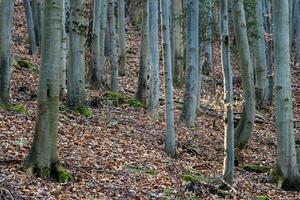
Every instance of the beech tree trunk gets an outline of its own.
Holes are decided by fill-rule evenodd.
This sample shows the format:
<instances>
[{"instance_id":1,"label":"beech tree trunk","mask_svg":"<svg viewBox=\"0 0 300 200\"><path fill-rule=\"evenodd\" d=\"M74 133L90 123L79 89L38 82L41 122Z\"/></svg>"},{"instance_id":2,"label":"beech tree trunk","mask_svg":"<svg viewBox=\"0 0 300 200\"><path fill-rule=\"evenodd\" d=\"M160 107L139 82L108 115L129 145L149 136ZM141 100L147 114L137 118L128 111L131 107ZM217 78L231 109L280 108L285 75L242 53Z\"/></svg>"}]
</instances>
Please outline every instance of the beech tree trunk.
<instances>
[{"instance_id":1,"label":"beech tree trunk","mask_svg":"<svg viewBox=\"0 0 300 200\"><path fill-rule=\"evenodd\" d=\"M33 18L32 11L30 3L30 0L23 0L23 2L25 10L27 22L27 26L29 37L29 46L30 44L29 50L29 54L31 55L35 53L37 48L36 41L36 39L34 29L34 23Z\"/></svg>"},{"instance_id":2,"label":"beech tree trunk","mask_svg":"<svg viewBox=\"0 0 300 200\"><path fill-rule=\"evenodd\" d=\"M149 102L148 109L150 117L156 119L160 116L158 116L159 96L159 86L160 82L159 77L159 63L158 34L158 0L150 0L149 3L149 32L150 54L150 87Z\"/></svg>"},{"instance_id":3,"label":"beech tree trunk","mask_svg":"<svg viewBox=\"0 0 300 200\"><path fill-rule=\"evenodd\" d=\"M228 30L228 0L221 0L220 10L221 12L221 55L223 72L224 86L224 96L225 102L224 102L226 110L224 118L225 133L224 138L224 156L225 154L224 160L223 173L224 179L227 183L231 184L233 183L234 163L234 120L232 104L233 104L233 94L232 71L230 61L230 46L229 42L230 42Z\"/></svg>"},{"instance_id":4,"label":"beech tree trunk","mask_svg":"<svg viewBox=\"0 0 300 200\"><path fill-rule=\"evenodd\" d=\"M242 79L243 89L243 96L244 100L243 111L241 118L238 125L235 130L235 146L239 148L243 148L247 143L251 136L254 123L255 111L255 96L254 83L253 68L250 55L249 43L248 41L246 24L244 8L243 1L241 0L233 0L232 4L233 20L236 38L239 60L240 70Z\"/></svg>"},{"instance_id":5,"label":"beech tree trunk","mask_svg":"<svg viewBox=\"0 0 300 200\"><path fill-rule=\"evenodd\" d=\"M263 24L262 5L262 0L256 0L256 20L257 32L257 36L255 39L255 50L254 54L255 58L255 89L256 105L258 109L264 108L264 104L267 100L267 92L268 86L267 75L266 50L264 35L265 33Z\"/></svg>"},{"instance_id":6,"label":"beech tree trunk","mask_svg":"<svg viewBox=\"0 0 300 200\"><path fill-rule=\"evenodd\" d=\"M10 0L1 0L0 3L0 104L6 104L9 102L10 90L11 68L11 55L10 51L11 39L11 27L12 21L13 7L14 1Z\"/></svg>"},{"instance_id":7,"label":"beech tree trunk","mask_svg":"<svg viewBox=\"0 0 300 200\"><path fill-rule=\"evenodd\" d=\"M146 103L147 97L147 71L149 68L149 1L147 0L143 0L143 14L142 37L140 54L139 71L138 85L136 95L136 99L144 103Z\"/></svg>"},{"instance_id":8,"label":"beech tree trunk","mask_svg":"<svg viewBox=\"0 0 300 200\"><path fill-rule=\"evenodd\" d=\"M57 140L59 111L59 94L60 88L59 84L61 68L60 66L61 60L61 41L62 1L58 0L45 0L44 15L43 23L42 27L41 64L38 93L38 110L36 128L32 145L29 154L25 163L25 168L28 175L36 174L41 177L47 179L53 178L61 182L67 181L70 177L69 175L63 177L61 173L66 173L64 169L59 165L59 161L57 153Z\"/></svg>"},{"instance_id":9,"label":"beech tree trunk","mask_svg":"<svg viewBox=\"0 0 300 200\"><path fill-rule=\"evenodd\" d=\"M70 43L69 52L70 50L69 57L70 55L68 66L68 78L67 85L68 89L67 96L67 102L68 106L73 108L80 107L85 105L85 50L84 46L85 40L85 30L84 32L85 23L83 14L84 12L84 0L71 0L70 3Z\"/></svg>"},{"instance_id":10,"label":"beech tree trunk","mask_svg":"<svg viewBox=\"0 0 300 200\"><path fill-rule=\"evenodd\" d=\"M115 92L119 91L118 90L118 64L117 60L116 41L116 33L115 22L114 7L115 3L114 0L109 0L108 11L108 16L109 34L109 40L110 44L109 51L110 52L109 55L111 63L111 90Z\"/></svg>"},{"instance_id":11,"label":"beech tree trunk","mask_svg":"<svg viewBox=\"0 0 300 200\"><path fill-rule=\"evenodd\" d=\"M276 0L278 1L273 1L274 35L275 81L275 120L277 139L277 170L278 174L283 180L282 186L290 189L294 188L300 190L300 178L298 168L297 161L293 123L292 102L291 81L289 37L289 15L289 8L288 1L284 0Z\"/></svg>"},{"instance_id":12,"label":"beech tree trunk","mask_svg":"<svg viewBox=\"0 0 300 200\"><path fill-rule=\"evenodd\" d=\"M165 95L166 109L165 113L166 129L166 137L165 150L168 155L172 157L175 157L176 153L176 143L174 125L174 119L173 86L172 76L171 55L171 49L170 32L169 9L169 0L161 0L162 17L162 22L163 44L163 50L164 68L165 90Z\"/></svg>"},{"instance_id":13,"label":"beech tree trunk","mask_svg":"<svg viewBox=\"0 0 300 200\"><path fill-rule=\"evenodd\" d=\"M199 21L199 0L188 0L187 5L187 13L186 48L187 53L186 54L186 64L187 68L186 75L186 81L184 96L184 100L182 112L180 118L181 123L188 127L193 127L195 124L196 113L198 97L200 79L199 78L199 31L198 27Z\"/></svg>"},{"instance_id":14,"label":"beech tree trunk","mask_svg":"<svg viewBox=\"0 0 300 200\"><path fill-rule=\"evenodd\" d=\"M118 22L119 40L119 50L120 48L119 57L119 75L121 76L125 76L126 72L126 44L125 25L125 4L124 0L119 0L118 3Z\"/></svg>"}]
</instances>

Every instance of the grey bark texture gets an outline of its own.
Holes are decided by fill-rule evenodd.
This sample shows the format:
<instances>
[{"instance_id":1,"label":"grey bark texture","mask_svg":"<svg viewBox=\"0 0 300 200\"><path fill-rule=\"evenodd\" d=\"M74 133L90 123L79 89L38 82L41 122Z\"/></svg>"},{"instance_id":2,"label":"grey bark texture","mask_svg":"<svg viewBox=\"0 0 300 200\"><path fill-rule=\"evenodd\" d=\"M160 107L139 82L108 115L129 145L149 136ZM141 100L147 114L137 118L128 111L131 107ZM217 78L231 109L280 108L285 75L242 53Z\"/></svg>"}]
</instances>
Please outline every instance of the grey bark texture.
<instances>
[{"instance_id":1,"label":"grey bark texture","mask_svg":"<svg viewBox=\"0 0 300 200\"><path fill-rule=\"evenodd\" d=\"M144 103L146 103L147 99L147 72L149 68L149 1L147 0L143 0L143 17L142 24L143 22L142 29L142 36L139 65L139 72L138 85L136 95L136 99Z\"/></svg>"},{"instance_id":2,"label":"grey bark texture","mask_svg":"<svg viewBox=\"0 0 300 200\"><path fill-rule=\"evenodd\" d=\"M30 3L30 0L23 0L23 2L25 10L27 22L27 26L29 37L29 46L30 44L29 50L29 54L31 54L31 55L35 53L37 48L36 41L35 33L34 28L34 23L33 18L32 11Z\"/></svg>"},{"instance_id":3,"label":"grey bark texture","mask_svg":"<svg viewBox=\"0 0 300 200\"><path fill-rule=\"evenodd\" d=\"M199 86L200 79L199 78L199 31L198 27L199 21L199 0L188 0L187 5L187 27L186 34L187 32L186 39L186 65L187 67L185 85L184 100L182 112L180 116L180 122L188 127L192 127L195 125L196 111L198 98Z\"/></svg>"},{"instance_id":4,"label":"grey bark texture","mask_svg":"<svg viewBox=\"0 0 300 200\"><path fill-rule=\"evenodd\" d=\"M171 52L170 30L169 9L169 0L161 0L162 18L162 22L163 44L163 51L164 69L165 91L165 96L166 108L165 112L166 130L166 135L165 150L168 155L172 157L176 157L176 144L174 124L174 114L173 91L172 71Z\"/></svg>"},{"instance_id":5,"label":"grey bark texture","mask_svg":"<svg viewBox=\"0 0 300 200\"><path fill-rule=\"evenodd\" d=\"M10 90L11 68L11 55L10 51L11 39L11 29L12 19L13 7L14 1L10 0L3 0L1 1L0 2L0 104L6 104L9 102Z\"/></svg>"},{"instance_id":6,"label":"grey bark texture","mask_svg":"<svg viewBox=\"0 0 300 200\"><path fill-rule=\"evenodd\" d=\"M124 0L118 0L118 19L119 45L120 52L119 53L119 75L121 76L125 76L126 72L126 41L125 28L126 24L125 19L125 4Z\"/></svg>"},{"instance_id":7,"label":"grey bark texture","mask_svg":"<svg viewBox=\"0 0 300 200\"><path fill-rule=\"evenodd\" d=\"M227 183L231 184L233 183L234 163L234 128L233 103L233 96L232 69L230 61L230 43L228 27L228 0L221 0L220 4L221 20L221 29L220 33L221 37L221 56L223 72L224 86L224 97L225 101L224 103L226 109L224 119L225 132L224 137L224 153L225 157L224 158L223 173L224 179Z\"/></svg>"},{"instance_id":8,"label":"grey bark texture","mask_svg":"<svg viewBox=\"0 0 300 200\"><path fill-rule=\"evenodd\" d=\"M44 17L42 25L41 65L38 92L38 110L36 128L32 145L28 156L25 163L25 167L27 174L31 175L35 173L39 176L46 179L54 178L59 179L59 175L62 169L59 163L57 152L57 136L58 130L59 108L60 75L61 71L60 62L61 52L61 38L62 2L59 0L45 0L44 13Z\"/></svg>"},{"instance_id":9,"label":"grey bark texture","mask_svg":"<svg viewBox=\"0 0 300 200\"><path fill-rule=\"evenodd\" d=\"M67 86L68 90L67 95L67 103L69 107L80 107L85 105L85 50L84 46L85 40L85 27L84 14L84 0L71 0L70 3L70 35L69 33L70 41L69 53L68 72L68 77Z\"/></svg>"},{"instance_id":10,"label":"grey bark texture","mask_svg":"<svg viewBox=\"0 0 300 200\"><path fill-rule=\"evenodd\" d=\"M278 174L282 179L282 186L290 188L294 187L299 190L300 177L298 169L293 124L292 102L291 83L290 56L289 30L289 10L288 1L282 0L273 1L274 35L274 42L275 86L275 120L277 139L277 170Z\"/></svg>"},{"instance_id":11,"label":"grey bark texture","mask_svg":"<svg viewBox=\"0 0 300 200\"><path fill-rule=\"evenodd\" d=\"M158 0L150 0L149 3L149 27L150 59L150 87L149 102L148 106L149 116L155 119L159 118L158 114L159 98L159 86L160 82L159 77L159 56L158 41L159 43L158 36Z\"/></svg>"},{"instance_id":12,"label":"grey bark texture","mask_svg":"<svg viewBox=\"0 0 300 200\"><path fill-rule=\"evenodd\" d=\"M235 130L235 146L239 148L243 148L247 143L252 134L253 124L254 126L255 106L255 96L254 83L253 66L251 61L249 45L247 34L245 15L244 9L243 0L233 0L232 4L233 20L234 28L235 30L236 40L238 52L240 71L242 79L243 93L244 102L243 107L243 112L240 120L238 125Z\"/></svg>"}]
</instances>

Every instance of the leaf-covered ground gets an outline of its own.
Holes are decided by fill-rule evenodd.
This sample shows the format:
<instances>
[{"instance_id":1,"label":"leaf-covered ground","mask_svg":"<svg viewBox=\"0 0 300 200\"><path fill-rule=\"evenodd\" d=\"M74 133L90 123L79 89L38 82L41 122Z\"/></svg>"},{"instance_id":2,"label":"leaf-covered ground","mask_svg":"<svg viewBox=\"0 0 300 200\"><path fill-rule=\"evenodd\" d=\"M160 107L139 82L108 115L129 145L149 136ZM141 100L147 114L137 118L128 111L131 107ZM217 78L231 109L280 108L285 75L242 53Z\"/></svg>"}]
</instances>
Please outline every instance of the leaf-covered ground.
<instances>
[{"instance_id":1,"label":"leaf-covered ground","mask_svg":"<svg viewBox=\"0 0 300 200\"><path fill-rule=\"evenodd\" d=\"M31 144L35 127L36 115L36 94L38 82L39 60L38 55L27 56L28 41L25 17L21 1L17 1L14 15L12 52L15 59L26 58L30 59L35 65L33 69L19 69L13 68L11 104L26 109L2 109L0 113L0 187L10 190L16 199L224 199L250 199L255 196L264 195L272 199L300 199L300 192L289 192L278 189L271 181L266 173L249 172L236 165L233 188L226 190L219 189L221 182L223 154L222 90L222 84L218 87L215 95L211 95L210 78L204 79L201 103L203 107L198 114L196 125L194 129L189 129L176 125L178 159L169 159L164 152L164 105L161 101L160 114L162 120L155 121L147 117L145 109L132 107L127 104L115 106L103 96L102 92L88 91L88 100L99 99L99 107L91 107L92 117L86 118L68 109L62 104L60 109L59 136L58 146L61 163L75 176L73 181L63 184L56 183L35 177L27 177L22 170L23 161L26 157ZM258 164L271 167L275 167L276 151L276 138L273 122L273 106L269 105L267 109L259 114L256 119L255 129L249 145L242 151L236 152L239 159L239 164ZM140 34L132 28L128 28L127 35L127 64L128 70L125 78L120 78L121 89L132 97L135 91L138 73L139 46ZM300 83L299 68L293 70L294 108L295 128L296 134L299 139L300 117ZM180 112L182 94L181 90L175 90L176 123ZM215 60L217 83L222 81L218 50L216 45ZM237 93L240 93L238 80L235 85Z\"/></svg>"}]
</instances>

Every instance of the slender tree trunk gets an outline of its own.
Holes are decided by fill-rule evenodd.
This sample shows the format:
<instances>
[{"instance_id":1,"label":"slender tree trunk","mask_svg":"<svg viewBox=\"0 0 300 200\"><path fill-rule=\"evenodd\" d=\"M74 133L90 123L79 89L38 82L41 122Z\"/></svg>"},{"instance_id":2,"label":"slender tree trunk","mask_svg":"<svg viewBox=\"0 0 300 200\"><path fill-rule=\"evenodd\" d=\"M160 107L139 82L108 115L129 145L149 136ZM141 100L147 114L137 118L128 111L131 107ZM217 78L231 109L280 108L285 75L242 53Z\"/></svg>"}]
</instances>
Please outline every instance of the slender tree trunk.
<instances>
[{"instance_id":1,"label":"slender tree trunk","mask_svg":"<svg viewBox=\"0 0 300 200\"><path fill-rule=\"evenodd\" d=\"M264 33L265 33L263 24L262 5L262 0L256 0L256 20L257 32L257 36L255 39L255 50L254 54L256 63L255 66L255 90L256 104L259 109L263 108L264 104L267 100L267 90L268 86L267 75L266 52L265 51L266 47L265 46Z\"/></svg>"},{"instance_id":2,"label":"slender tree trunk","mask_svg":"<svg viewBox=\"0 0 300 200\"><path fill-rule=\"evenodd\" d=\"M273 47L272 30L271 7L271 3L268 1L270 0L265 0L264 6L265 24L265 28L268 38L266 42L266 46L267 72L268 83L267 94L267 98L269 102L272 102L273 98L273 55Z\"/></svg>"},{"instance_id":3,"label":"slender tree trunk","mask_svg":"<svg viewBox=\"0 0 300 200\"><path fill-rule=\"evenodd\" d=\"M108 85L104 78L104 74L105 56L105 43L106 37L108 37L110 36L106 34L107 30L107 12L108 8L107 1L109 0L102 0L101 3L101 18L100 35L100 65L99 72L100 76L101 84L104 88L108 88Z\"/></svg>"},{"instance_id":4,"label":"slender tree trunk","mask_svg":"<svg viewBox=\"0 0 300 200\"><path fill-rule=\"evenodd\" d=\"M42 9L42 4L41 0L33 0L31 1L32 13L34 24L35 34L36 42L37 46L40 46L41 38L41 25Z\"/></svg>"},{"instance_id":5,"label":"slender tree trunk","mask_svg":"<svg viewBox=\"0 0 300 200\"><path fill-rule=\"evenodd\" d=\"M27 26L29 37L29 46L30 44L29 51L30 56L36 52L37 45L36 44L36 39L34 29L34 24L33 20L32 11L30 3L30 0L23 0L23 2L25 10L27 22Z\"/></svg>"},{"instance_id":6,"label":"slender tree trunk","mask_svg":"<svg viewBox=\"0 0 300 200\"><path fill-rule=\"evenodd\" d=\"M172 20L171 33L172 39L171 43L172 47L172 57L173 75L174 79L173 77L174 86L181 88L184 86L184 76L185 72L184 57L184 50L183 23L184 19L183 18L183 9L182 0L172 0L171 3L171 14Z\"/></svg>"},{"instance_id":7,"label":"slender tree trunk","mask_svg":"<svg viewBox=\"0 0 300 200\"><path fill-rule=\"evenodd\" d=\"M61 26L62 36L61 49L62 47L61 62L61 71L60 90L60 99L62 100L66 97L67 93L66 79L67 73L67 41L66 22L67 2L66 0L62 0L62 21Z\"/></svg>"},{"instance_id":8,"label":"slender tree trunk","mask_svg":"<svg viewBox=\"0 0 300 200\"><path fill-rule=\"evenodd\" d=\"M25 163L25 167L27 174L31 175L35 173L39 176L46 179L54 178L58 181L63 182L67 181L70 177L60 165L57 153L57 140L59 111L59 91L60 89L59 84L61 68L60 66L61 60L61 41L62 1L56 0L45 0L45 16L43 20L42 35L41 65L39 86L38 91L38 109L36 129L31 149ZM64 172L64 177L60 175Z\"/></svg>"},{"instance_id":9,"label":"slender tree trunk","mask_svg":"<svg viewBox=\"0 0 300 200\"><path fill-rule=\"evenodd\" d=\"M110 46L109 51L110 51L109 55L111 63L111 90L115 92L119 91L118 90L118 65L117 61L116 42L116 33L115 22L114 7L115 3L114 0L109 0L108 11L108 20L109 28Z\"/></svg>"},{"instance_id":10,"label":"slender tree trunk","mask_svg":"<svg viewBox=\"0 0 300 200\"><path fill-rule=\"evenodd\" d=\"M204 53L205 59L203 63L203 67L202 68L203 74L208 75L212 72L212 60L213 56L212 41L212 0L206 0L206 12L207 10L206 17L206 21L205 44L205 48Z\"/></svg>"},{"instance_id":11,"label":"slender tree trunk","mask_svg":"<svg viewBox=\"0 0 300 200\"><path fill-rule=\"evenodd\" d=\"M176 153L176 146L174 124L174 117L173 94L172 76L171 55L170 27L169 16L169 0L161 0L162 18L163 45L164 72L165 86L165 95L166 109L165 113L166 127L166 139L165 150L168 155L172 157L175 157Z\"/></svg>"},{"instance_id":12,"label":"slender tree trunk","mask_svg":"<svg viewBox=\"0 0 300 200\"><path fill-rule=\"evenodd\" d=\"M83 29L85 26L84 15L83 17L84 9L84 0L71 0L70 3L70 45L69 50L70 52L69 57L70 55L68 66L68 78L67 85L68 89L67 96L67 103L69 107L79 107L84 106L85 102L85 51L84 47L85 37L85 32Z\"/></svg>"},{"instance_id":13,"label":"slender tree trunk","mask_svg":"<svg viewBox=\"0 0 300 200\"><path fill-rule=\"evenodd\" d=\"M0 104L7 104L9 101L10 90L11 68L11 55L10 51L11 37L11 29L12 19L13 7L14 1L10 0L3 0L1 1L0 2Z\"/></svg>"},{"instance_id":14,"label":"slender tree trunk","mask_svg":"<svg viewBox=\"0 0 300 200\"><path fill-rule=\"evenodd\" d=\"M236 147L243 148L247 143L252 133L254 123L255 109L255 99L254 84L253 67L251 62L249 45L248 41L245 16L243 1L241 0L233 0L232 8L233 16L233 20L236 38L239 58L239 62L243 85L243 99L244 97L243 113L238 125L235 131L235 138L234 142Z\"/></svg>"},{"instance_id":15,"label":"slender tree trunk","mask_svg":"<svg viewBox=\"0 0 300 200\"><path fill-rule=\"evenodd\" d=\"M224 82L224 94L225 104L226 110L224 120L225 131L224 142L225 149L224 150L224 165L223 170L224 180L230 184L234 183L233 182L234 164L234 128L233 111L232 107L233 101L233 90L232 75L232 71L230 61L230 46L229 42L230 42L228 30L228 0L221 0L221 9L220 7L221 13L221 54Z\"/></svg>"},{"instance_id":16,"label":"slender tree trunk","mask_svg":"<svg viewBox=\"0 0 300 200\"><path fill-rule=\"evenodd\" d=\"M93 8L93 16L92 41L92 62L91 67L89 71L89 81L92 88L96 89L103 88L101 81L101 69L100 41L100 36L101 16L101 2L103 1L98 0L94 1Z\"/></svg>"},{"instance_id":17,"label":"slender tree trunk","mask_svg":"<svg viewBox=\"0 0 300 200\"><path fill-rule=\"evenodd\" d=\"M187 51L186 64L187 68L186 75L186 81L184 97L184 102L182 112L180 118L181 123L188 127L192 127L195 125L196 111L198 98L199 86L200 79L199 78L199 33L198 29L199 19L199 0L188 0L187 5L187 26L186 47Z\"/></svg>"},{"instance_id":18,"label":"slender tree trunk","mask_svg":"<svg viewBox=\"0 0 300 200\"><path fill-rule=\"evenodd\" d=\"M119 0L118 3L118 22L119 40L119 46L120 50L119 57L119 75L121 76L125 76L126 72L126 45L125 26L125 4L124 0Z\"/></svg>"},{"instance_id":19,"label":"slender tree trunk","mask_svg":"<svg viewBox=\"0 0 300 200\"><path fill-rule=\"evenodd\" d=\"M136 99L144 103L146 103L147 93L147 71L149 68L149 1L147 0L143 0L143 19L142 34L141 49L140 53L139 72L138 85L136 95Z\"/></svg>"},{"instance_id":20,"label":"slender tree trunk","mask_svg":"<svg viewBox=\"0 0 300 200\"><path fill-rule=\"evenodd\" d=\"M277 165L278 175L282 177L283 181L283 187L293 188L294 187L299 190L300 178L297 164L295 142L293 126L292 101L291 86L291 80L289 38L289 16L289 9L288 2L284 0L280 0L276 1L273 1L274 33L275 74L275 119L277 138Z\"/></svg>"},{"instance_id":21,"label":"slender tree trunk","mask_svg":"<svg viewBox=\"0 0 300 200\"><path fill-rule=\"evenodd\" d=\"M300 64L300 0L296 0L295 5L295 36L296 34L295 39L296 52L295 61L296 65L299 66Z\"/></svg>"},{"instance_id":22,"label":"slender tree trunk","mask_svg":"<svg viewBox=\"0 0 300 200\"><path fill-rule=\"evenodd\" d=\"M148 108L150 117L156 119L160 116L158 115L159 97L159 62L158 41L158 0L150 0L149 3L149 29L150 57L150 88L149 103Z\"/></svg>"}]
</instances>

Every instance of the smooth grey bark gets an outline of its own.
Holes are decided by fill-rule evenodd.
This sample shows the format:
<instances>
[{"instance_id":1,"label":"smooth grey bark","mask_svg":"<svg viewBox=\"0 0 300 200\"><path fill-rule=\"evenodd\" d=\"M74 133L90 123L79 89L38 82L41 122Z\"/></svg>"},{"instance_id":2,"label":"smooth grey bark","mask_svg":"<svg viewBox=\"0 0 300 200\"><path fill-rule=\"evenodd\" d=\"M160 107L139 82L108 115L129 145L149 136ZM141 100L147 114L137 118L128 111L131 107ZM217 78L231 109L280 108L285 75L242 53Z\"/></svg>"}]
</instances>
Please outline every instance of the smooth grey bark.
<instances>
[{"instance_id":1,"label":"smooth grey bark","mask_svg":"<svg viewBox=\"0 0 300 200\"><path fill-rule=\"evenodd\" d=\"M230 41L228 27L228 0L221 0L220 4L221 20L221 58L223 71L224 87L224 97L225 101L224 102L226 110L224 118L225 133L224 136L224 153L225 157L224 158L223 173L224 179L227 183L231 184L233 183L234 163L234 126L233 103L233 93L232 70L230 60Z\"/></svg>"},{"instance_id":2,"label":"smooth grey bark","mask_svg":"<svg viewBox=\"0 0 300 200\"><path fill-rule=\"evenodd\" d=\"M140 55L139 69L139 73L138 84L136 94L136 99L144 103L146 103L147 99L147 71L149 68L149 1L147 0L143 0L143 19L142 24L143 22L142 29L142 37Z\"/></svg>"},{"instance_id":3,"label":"smooth grey bark","mask_svg":"<svg viewBox=\"0 0 300 200\"><path fill-rule=\"evenodd\" d=\"M265 33L263 24L262 5L262 1L264 0L256 0L256 20L257 34L254 42L254 46L255 52L254 50L255 64L255 89L256 105L258 109L264 108L264 104L267 100L267 90L268 86L267 73L266 52L265 53L266 45L265 47L264 33Z\"/></svg>"},{"instance_id":4,"label":"smooth grey bark","mask_svg":"<svg viewBox=\"0 0 300 200\"><path fill-rule=\"evenodd\" d=\"M296 49L295 62L298 67L300 64L300 0L296 0L295 5L295 13L294 18L295 16L294 22L295 20L295 47Z\"/></svg>"},{"instance_id":5,"label":"smooth grey bark","mask_svg":"<svg viewBox=\"0 0 300 200\"><path fill-rule=\"evenodd\" d=\"M265 15L264 21L266 33L268 37L268 38L266 41L266 49L267 69L268 86L267 91L267 98L269 102L272 102L273 98L273 84L274 86L273 79L273 48L272 29L272 21L271 8L271 4L269 0L264 0L264 17Z\"/></svg>"},{"instance_id":6,"label":"smooth grey bark","mask_svg":"<svg viewBox=\"0 0 300 200\"><path fill-rule=\"evenodd\" d=\"M238 52L240 71L242 79L243 93L244 102L243 107L243 112L240 120L238 125L235 130L235 146L239 148L243 148L247 143L252 134L253 124L254 126L255 106L255 94L254 83L253 68L250 55L250 51L248 39L243 1L241 0L233 0L232 4L233 20L234 28L235 30L236 40Z\"/></svg>"},{"instance_id":7,"label":"smooth grey bark","mask_svg":"<svg viewBox=\"0 0 300 200\"><path fill-rule=\"evenodd\" d=\"M36 42L37 46L40 46L41 40L41 26L42 8L42 4L41 0L33 0L31 1L32 13L34 24L35 34Z\"/></svg>"},{"instance_id":8,"label":"smooth grey bark","mask_svg":"<svg viewBox=\"0 0 300 200\"><path fill-rule=\"evenodd\" d=\"M102 0L101 3L101 17L100 32L100 36L99 34L100 40L100 65L99 72L100 76L101 84L104 88L108 88L108 85L104 78L104 74L105 56L105 43L106 37L110 37L106 34L107 30L107 13L108 7L107 0Z\"/></svg>"},{"instance_id":9,"label":"smooth grey bark","mask_svg":"<svg viewBox=\"0 0 300 200\"><path fill-rule=\"evenodd\" d=\"M37 48L36 41L36 39L34 29L34 25L32 11L30 3L30 0L23 0L24 7L27 21L27 26L29 37L29 54L31 55L35 53Z\"/></svg>"},{"instance_id":10,"label":"smooth grey bark","mask_svg":"<svg viewBox=\"0 0 300 200\"><path fill-rule=\"evenodd\" d=\"M101 16L101 7L102 1L98 0L95 0L93 4L93 18L92 39L92 61L89 72L89 81L92 88L97 89L103 88L103 86L101 80L101 66L100 39Z\"/></svg>"},{"instance_id":11,"label":"smooth grey bark","mask_svg":"<svg viewBox=\"0 0 300 200\"><path fill-rule=\"evenodd\" d=\"M150 0L149 3L149 37L150 49L149 54L150 52L150 87L149 102L148 106L149 116L153 118L153 119L157 119L159 117L158 113L159 99L159 86L160 82L159 77L159 56L158 41L159 43L158 36L158 0Z\"/></svg>"},{"instance_id":12,"label":"smooth grey bark","mask_svg":"<svg viewBox=\"0 0 300 200\"><path fill-rule=\"evenodd\" d=\"M206 0L206 22L205 41L204 56L205 58L203 63L202 70L203 74L208 75L212 72L212 60L213 56L212 37L212 0Z\"/></svg>"},{"instance_id":13,"label":"smooth grey bark","mask_svg":"<svg viewBox=\"0 0 300 200\"><path fill-rule=\"evenodd\" d=\"M183 108L180 117L180 122L188 127L193 127L195 124L196 112L198 97L200 79L199 76L199 31L198 27L199 23L199 0L188 0L187 5L187 16L186 45L186 64L187 68L186 75L184 98Z\"/></svg>"},{"instance_id":14,"label":"smooth grey bark","mask_svg":"<svg viewBox=\"0 0 300 200\"><path fill-rule=\"evenodd\" d=\"M118 90L118 64L117 60L116 41L116 33L115 22L114 7L115 3L114 0L109 0L108 11L108 16L109 34L109 40L110 42L109 53L110 51L109 55L111 63L111 77L110 86L112 91L117 92Z\"/></svg>"},{"instance_id":15,"label":"smooth grey bark","mask_svg":"<svg viewBox=\"0 0 300 200\"><path fill-rule=\"evenodd\" d=\"M46 179L54 178L62 182L59 175L63 168L59 165L59 161L57 153L57 141L59 112L59 92L60 88L59 84L61 69L60 65L61 61L61 55L62 51L61 46L61 39L62 1L58 0L45 0L44 12L45 12L42 26L41 65L38 92L38 110L36 127L33 142L28 156L25 162L25 167L27 174L31 175L35 173L39 176Z\"/></svg>"},{"instance_id":16,"label":"smooth grey bark","mask_svg":"<svg viewBox=\"0 0 300 200\"><path fill-rule=\"evenodd\" d=\"M124 0L118 0L118 19L119 45L120 52L119 53L119 75L121 76L125 76L126 72L126 45L125 24L125 4Z\"/></svg>"},{"instance_id":17,"label":"smooth grey bark","mask_svg":"<svg viewBox=\"0 0 300 200\"><path fill-rule=\"evenodd\" d=\"M10 51L11 39L11 29L12 19L13 7L14 1L10 0L1 0L0 3L0 104L6 104L9 102L10 90L11 68L11 55Z\"/></svg>"},{"instance_id":18,"label":"smooth grey bark","mask_svg":"<svg viewBox=\"0 0 300 200\"><path fill-rule=\"evenodd\" d=\"M62 0L62 14L61 29L62 39L61 46L62 50L61 59L61 71L60 90L60 99L62 100L66 97L67 93L66 77L67 75L67 50L68 50L67 45L67 41L66 22L66 18L67 6L67 2L66 0Z\"/></svg>"},{"instance_id":19,"label":"smooth grey bark","mask_svg":"<svg viewBox=\"0 0 300 200\"><path fill-rule=\"evenodd\" d=\"M183 32L184 34L183 25L183 7L182 0L172 0L171 3L171 17L172 21L171 30L172 59L173 73L173 82L175 87L182 88L184 85L184 76L185 72L184 57L185 59L184 52L184 39Z\"/></svg>"},{"instance_id":20,"label":"smooth grey bark","mask_svg":"<svg viewBox=\"0 0 300 200\"><path fill-rule=\"evenodd\" d=\"M169 10L169 0L161 0L161 6L162 12L161 16L162 20L162 31L163 35L162 39L163 47L164 72L165 88L165 96L166 108L165 113L166 129L166 133L165 150L168 155L172 157L176 157L176 142L174 124L174 118L173 87L172 74L171 51L170 31Z\"/></svg>"},{"instance_id":21,"label":"smooth grey bark","mask_svg":"<svg viewBox=\"0 0 300 200\"><path fill-rule=\"evenodd\" d=\"M273 2L274 36L274 42L275 86L275 120L277 139L277 171L279 176L282 177L283 187L295 187L296 189L300 189L299 182L300 184L300 178L298 169L293 124L291 81L290 59L289 36L289 14L289 9L288 2L284 0L277 0Z\"/></svg>"},{"instance_id":22,"label":"smooth grey bark","mask_svg":"<svg viewBox=\"0 0 300 200\"><path fill-rule=\"evenodd\" d=\"M67 93L67 102L68 106L72 108L84 106L85 104L85 50L84 46L85 40L85 30L84 32L85 25L84 14L83 16L84 10L84 0L70 0L70 32L69 36L70 38L68 70Z\"/></svg>"}]
</instances>

